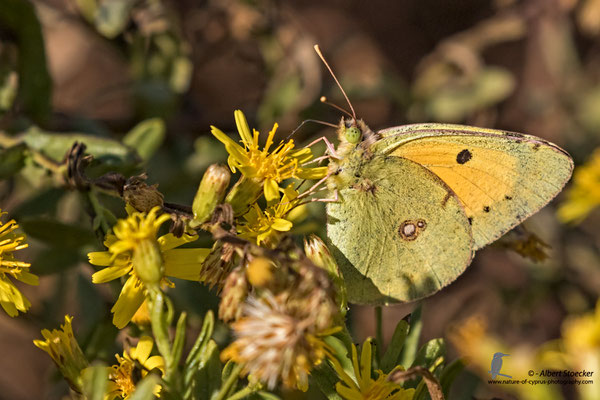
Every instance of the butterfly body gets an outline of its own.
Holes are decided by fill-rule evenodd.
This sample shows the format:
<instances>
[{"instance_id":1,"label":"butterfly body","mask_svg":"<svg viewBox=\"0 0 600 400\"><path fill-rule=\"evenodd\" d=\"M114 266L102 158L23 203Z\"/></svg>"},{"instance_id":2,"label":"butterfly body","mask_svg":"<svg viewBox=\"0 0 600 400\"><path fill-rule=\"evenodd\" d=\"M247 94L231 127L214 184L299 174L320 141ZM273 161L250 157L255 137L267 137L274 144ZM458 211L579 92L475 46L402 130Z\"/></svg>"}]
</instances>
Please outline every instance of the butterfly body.
<instances>
[{"instance_id":1,"label":"butterfly body","mask_svg":"<svg viewBox=\"0 0 600 400\"><path fill-rule=\"evenodd\" d=\"M547 204L562 188L571 175L573 166L571 158L559 147L535 137L509 132L456 125L436 124L420 124L390 128L375 133L360 121L348 120L341 123L339 132L340 144L336 150L339 159L330 164L329 190L337 192L339 201L327 205L328 235L333 253L343 273L351 302L371 304L412 301L434 293L455 280L471 262L474 251L493 241ZM360 138L356 139L356 132L350 129L360 130Z\"/></svg>"}]
</instances>

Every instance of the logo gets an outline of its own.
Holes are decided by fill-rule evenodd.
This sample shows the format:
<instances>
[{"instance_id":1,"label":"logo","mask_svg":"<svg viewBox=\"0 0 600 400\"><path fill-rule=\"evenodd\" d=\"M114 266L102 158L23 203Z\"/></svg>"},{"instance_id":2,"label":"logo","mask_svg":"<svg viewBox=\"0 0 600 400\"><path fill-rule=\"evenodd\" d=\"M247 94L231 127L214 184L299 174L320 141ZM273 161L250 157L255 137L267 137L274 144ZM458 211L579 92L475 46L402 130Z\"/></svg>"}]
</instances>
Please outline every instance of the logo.
<instances>
[{"instance_id":1,"label":"logo","mask_svg":"<svg viewBox=\"0 0 600 400\"><path fill-rule=\"evenodd\" d=\"M502 357L507 356L509 356L509 354L505 354L500 352L496 352L493 356L491 363L490 371L488 371L491 375L492 379L496 379L497 376L500 376L513 379L512 378L512 376L500 373L500 372L502 368L503 361Z\"/></svg>"}]
</instances>

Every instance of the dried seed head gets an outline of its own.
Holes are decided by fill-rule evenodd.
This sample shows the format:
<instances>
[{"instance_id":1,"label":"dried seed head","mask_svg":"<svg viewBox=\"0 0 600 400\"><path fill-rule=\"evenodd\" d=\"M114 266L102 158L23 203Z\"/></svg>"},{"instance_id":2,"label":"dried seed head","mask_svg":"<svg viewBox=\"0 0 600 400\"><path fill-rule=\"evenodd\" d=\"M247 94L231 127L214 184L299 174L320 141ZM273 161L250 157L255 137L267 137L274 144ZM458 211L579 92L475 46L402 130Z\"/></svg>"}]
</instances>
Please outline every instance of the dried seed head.
<instances>
[{"instance_id":1,"label":"dried seed head","mask_svg":"<svg viewBox=\"0 0 600 400\"><path fill-rule=\"evenodd\" d=\"M225 322L229 322L237 320L242 316L242 304L245 301L249 291L249 285L242 267L238 267L229 274L226 279L221 294L221 300L219 306L219 318Z\"/></svg>"}]
</instances>

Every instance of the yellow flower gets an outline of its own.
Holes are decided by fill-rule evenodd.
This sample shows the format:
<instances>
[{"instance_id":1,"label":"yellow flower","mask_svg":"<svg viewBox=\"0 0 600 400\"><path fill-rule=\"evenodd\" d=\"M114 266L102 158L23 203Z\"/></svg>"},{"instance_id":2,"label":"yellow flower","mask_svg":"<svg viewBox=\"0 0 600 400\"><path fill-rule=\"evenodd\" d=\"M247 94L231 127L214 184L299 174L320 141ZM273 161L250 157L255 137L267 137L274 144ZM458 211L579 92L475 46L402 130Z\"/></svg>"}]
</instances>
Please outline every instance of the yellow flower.
<instances>
[{"instance_id":1,"label":"yellow flower","mask_svg":"<svg viewBox=\"0 0 600 400\"><path fill-rule=\"evenodd\" d=\"M317 365L326 357L331 358L333 350L324 342L323 337L338 330L330 329L320 332L316 332L316 327L310 318L302 319L290 312L285 303L285 298L277 297L267 294L261 301L251 296L243 308L244 316L232 325L236 338L234 342L222 352L221 357L223 361L230 359L243 366L243 374L248 374L267 384L270 389L274 388L280 379L286 387L296 387L306 392L308 386L308 377L312 368Z\"/></svg>"},{"instance_id":2,"label":"yellow flower","mask_svg":"<svg viewBox=\"0 0 600 400\"><path fill-rule=\"evenodd\" d=\"M273 143L273 138L278 127L277 123L269 133L263 150L259 149L259 132L254 129L252 134L244 115L240 110L236 110L234 114L237 127L243 147L216 127L211 126L211 133L224 144L229 155L228 164L234 173L238 168L245 177L257 180L263 184L265 197L269 202L278 197L278 184L282 181L289 178L306 179L319 179L325 176L327 172L327 167L303 167L303 165L312 159L312 151L308 148L294 149L295 145L293 140L282 142L271 151L269 151Z\"/></svg>"},{"instance_id":3,"label":"yellow flower","mask_svg":"<svg viewBox=\"0 0 600 400\"><path fill-rule=\"evenodd\" d=\"M13 252L28 247L28 244L24 243L25 239L25 235L13 233L18 227L17 223L13 219L5 223L0 222L0 304L9 316L13 317L17 316L19 311L26 312L32 304L23 295L9 278L10 275L15 279L30 285L38 285L38 277L28 271L30 264L25 262L19 261L14 258ZM0 209L0 217L4 214Z\"/></svg>"},{"instance_id":4,"label":"yellow flower","mask_svg":"<svg viewBox=\"0 0 600 400\"><path fill-rule=\"evenodd\" d=\"M238 231L241 237L246 239L255 241L259 245L263 244L270 245L276 244L276 237L279 233L288 231L292 228L293 224L290 220L285 218L290 211L299 204L298 193L290 184L286 189L283 189L283 195L279 202L270 206L263 212L255 202L252 207L244 216L245 222L238 226Z\"/></svg>"},{"instance_id":5,"label":"yellow flower","mask_svg":"<svg viewBox=\"0 0 600 400\"><path fill-rule=\"evenodd\" d=\"M61 326L61 330L54 330L50 331L45 329L41 332L45 340L33 340L34 345L48 353L62 374L74 390L81 392L81 380L80 378L82 370L88 366L88 363L74 336L72 328L72 321L73 317L65 315L65 323Z\"/></svg>"},{"instance_id":6,"label":"yellow flower","mask_svg":"<svg viewBox=\"0 0 600 400\"><path fill-rule=\"evenodd\" d=\"M351 378L344 370L338 360L332 360L334 368L342 380L336 384L336 390L340 396L347 400L409 400L413 398L414 393L414 389L403 389L401 385L388 380L388 375L379 370L376 371L378 377L374 380L372 377L372 339L369 338L363 343L360 360L359 360L356 346L352 343L352 361L354 373L356 379ZM401 367L396 367L393 371Z\"/></svg>"},{"instance_id":7,"label":"yellow flower","mask_svg":"<svg viewBox=\"0 0 600 400\"><path fill-rule=\"evenodd\" d=\"M153 346L153 338L146 336L142 336L136 346L124 352L122 358L119 354L115 354L118 364L109 367L108 399L112 399L116 397L123 399L128 399L135 389L138 380L143 378L152 371L159 371L161 376L164 374L164 359L160 356L150 356ZM155 396L160 397L161 385L156 385L154 392Z\"/></svg>"},{"instance_id":8,"label":"yellow flower","mask_svg":"<svg viewBox=\"0 0 600 400\"><path fill-rule=\"evenodd\" d=\"M565 223L580 223L596 208L600 205L600 149L596 149L586 164L575 169L573 184L567 193L567 199L560 206L557 213L558 219Z\"/></svg>"},{"instance_id":9,"label":"yellow flower","mask_svg":"<svg viewBox=\"0 0 600 400\"><path fill-rule=\"evenodd\" d=\"M126 219L120 219L113 229L115 235L109 234L105 241L106 251L88 253L89 262L94 265L108 267L95 273L92 277L93 283L104 283L124 276L129 275L124 285L117 301L111 310L114 314L113 323L120 329L126 326L145 300L147 284L161 284L169 286L174 286L166 277L173 277L189 280L198 280L202 261L209 253L211 249L175 249L180 245L194 240L198 237L185 234L179 239L170 233L157 238L157 233L160 227L170 217L165 214L158 216L158 210L157 206L147 214L134 212Z\"/></svg>"}]
</instances>

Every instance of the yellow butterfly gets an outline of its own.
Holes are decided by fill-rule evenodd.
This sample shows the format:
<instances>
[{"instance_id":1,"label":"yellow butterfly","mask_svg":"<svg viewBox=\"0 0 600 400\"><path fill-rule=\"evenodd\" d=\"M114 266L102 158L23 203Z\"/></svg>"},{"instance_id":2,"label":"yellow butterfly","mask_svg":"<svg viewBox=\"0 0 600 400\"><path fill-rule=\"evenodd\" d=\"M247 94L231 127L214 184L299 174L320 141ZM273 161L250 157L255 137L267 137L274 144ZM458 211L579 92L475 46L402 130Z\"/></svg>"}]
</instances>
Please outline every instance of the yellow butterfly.
<instances>
[{"instance_id":1,"label":"yellow butterfly","mask_svg":"<svg viewBox=\"0 0 600 400\"><path fill-rule=\"evenodd\" d=\"M327 186L337 201L327 203L327 233L333 254L343 274L350 302L375 305L411 301L433 294L456 279L470 263L475 251L494 241L543 207L559 193L572 174L573 162L568 153L556 145L536 137L512 132L458 125L429 123L394 127L374 132L361 120L357 120L353 112L350 119L343 119L338 129L339 146L328 145L331 158Z\"/></svg>"}]
</instances>

